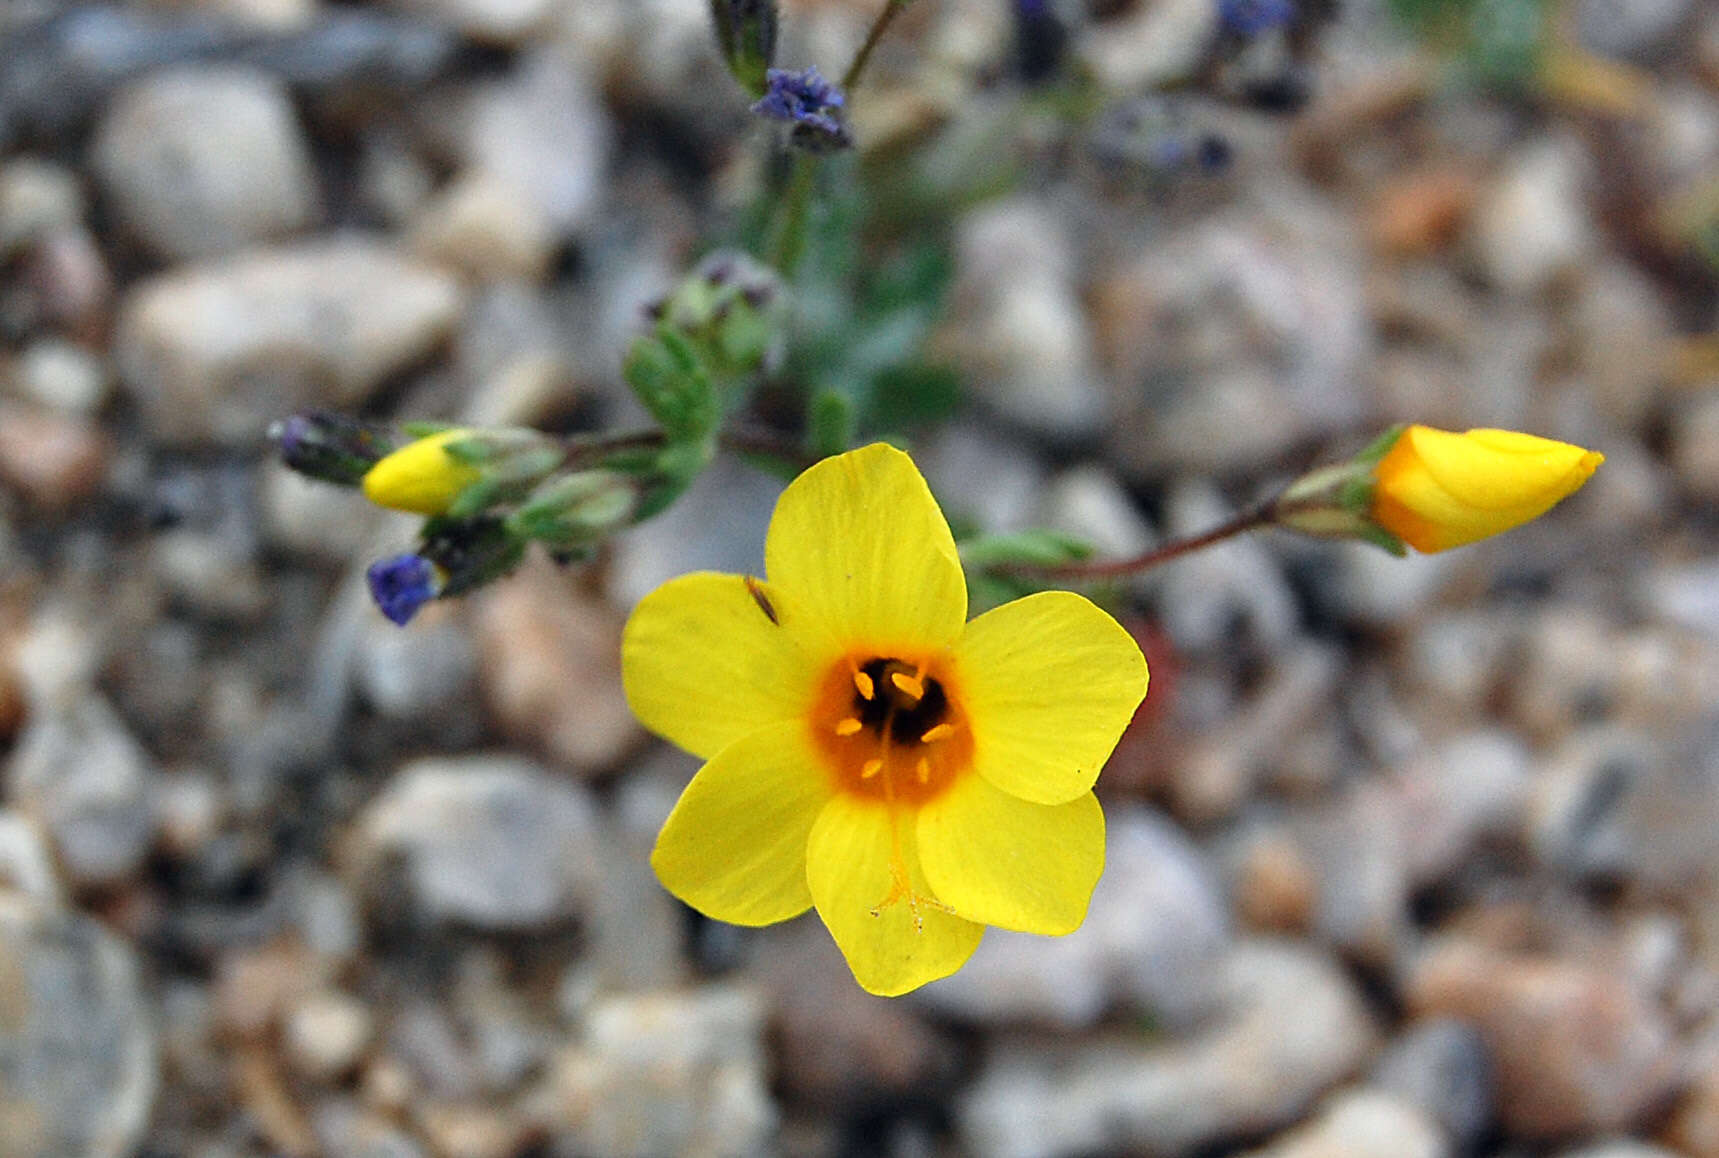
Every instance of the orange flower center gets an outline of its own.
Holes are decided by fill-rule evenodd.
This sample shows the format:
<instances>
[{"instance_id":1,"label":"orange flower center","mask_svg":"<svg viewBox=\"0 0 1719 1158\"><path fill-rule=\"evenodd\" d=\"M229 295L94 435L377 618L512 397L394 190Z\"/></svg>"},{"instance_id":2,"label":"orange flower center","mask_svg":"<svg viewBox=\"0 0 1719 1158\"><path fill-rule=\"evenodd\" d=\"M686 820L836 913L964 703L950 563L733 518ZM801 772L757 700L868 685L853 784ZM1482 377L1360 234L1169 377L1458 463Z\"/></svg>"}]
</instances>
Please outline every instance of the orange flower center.
<instances>
[{"instance_id":1,"label":"orange flower center","mask_svg":"<svg viewBox=\"0 0 1719 1158\"><path fill-rule=\"evenodd\" d=\"M944 792L972 764L973 740L946 662L851 654L834 664L824 679L812 713L812 730L841 790L890 802L922 804Z\"/></svg>"}]
</instances>

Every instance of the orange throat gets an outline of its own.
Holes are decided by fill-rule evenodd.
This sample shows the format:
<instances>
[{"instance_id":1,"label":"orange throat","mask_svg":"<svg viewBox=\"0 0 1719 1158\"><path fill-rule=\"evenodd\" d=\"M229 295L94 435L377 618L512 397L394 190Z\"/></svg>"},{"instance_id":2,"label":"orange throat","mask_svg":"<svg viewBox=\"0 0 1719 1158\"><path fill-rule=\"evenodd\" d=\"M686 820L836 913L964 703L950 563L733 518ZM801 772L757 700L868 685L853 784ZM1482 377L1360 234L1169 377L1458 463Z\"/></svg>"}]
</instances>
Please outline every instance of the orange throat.
<instances>
[{"instance_id":1,"label":"orange throat","mask_svg":"<svg viewBox=\"0 0 1719 1158\"><path fill-rule=\"evenodd\" d=\"M811 731L839 791L888 803L922 804L942 794L972 766L973 739L947 659L882 656L853 652L833 664L822 682L810 716Z\"/></svg>"}]
</instances>

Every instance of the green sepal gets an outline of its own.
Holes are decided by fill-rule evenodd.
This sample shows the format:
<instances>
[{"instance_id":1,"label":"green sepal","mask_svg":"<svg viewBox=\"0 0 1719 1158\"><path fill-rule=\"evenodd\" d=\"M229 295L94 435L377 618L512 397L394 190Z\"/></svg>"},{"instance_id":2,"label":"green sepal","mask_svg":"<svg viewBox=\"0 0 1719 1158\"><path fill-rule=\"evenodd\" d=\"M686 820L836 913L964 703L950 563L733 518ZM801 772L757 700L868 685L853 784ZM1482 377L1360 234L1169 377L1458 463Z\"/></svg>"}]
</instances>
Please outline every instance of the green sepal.
<instances>
[{"instance_id":1,"label":"green sepal","mask_svg":"<svg viewBox=\"0 0 1719 1158\"><path fill-rule=\"evenodd\" d=\"M851 398L841 391L825 388L815 393L808 408L807 425L807 447L813 456L820 459L842 453L851 446L856 422L856 409Z\"/></svg>"}]
</instances>

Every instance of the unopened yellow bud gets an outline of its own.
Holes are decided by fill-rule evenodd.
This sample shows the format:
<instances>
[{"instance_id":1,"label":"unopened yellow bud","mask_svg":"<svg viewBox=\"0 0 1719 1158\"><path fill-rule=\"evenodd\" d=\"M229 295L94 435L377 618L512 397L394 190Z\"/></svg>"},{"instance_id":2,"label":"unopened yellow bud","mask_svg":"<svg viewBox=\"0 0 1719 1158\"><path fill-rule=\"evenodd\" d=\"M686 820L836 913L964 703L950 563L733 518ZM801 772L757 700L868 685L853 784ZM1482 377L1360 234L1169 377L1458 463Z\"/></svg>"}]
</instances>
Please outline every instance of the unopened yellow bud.
<instances>
[{"instance_id":1,"label":"unopened yellow bud","mask_svg":"<svg viewBox=\"0 0 1719 1158\"><path fill-rule=\"evenodd\" d=\"M429 516L443 515L462 491L482 476L478 467L455 457L447 451L448 444L471 436L472 432L462 429L453 429L419 439L379 460L362 478L362 489L367 498L378 506Z\"/></svg>"},{"instance_id":2,"label":"unopened yellow bud","mask_svg":"<svg viewBox=\"0 0 1719 1158\"><path fill-rule=\"evenodd\" d=\"M1512 431L1480 429L1459 434L1416 425L1407 427L1378 463L1371 509L1372 520L1420 552L1435 552L1470 543L1515 527L1536 518L1581 487L1603 460L1602 454L1569 444Z\"/></svg>"}]
</instances>

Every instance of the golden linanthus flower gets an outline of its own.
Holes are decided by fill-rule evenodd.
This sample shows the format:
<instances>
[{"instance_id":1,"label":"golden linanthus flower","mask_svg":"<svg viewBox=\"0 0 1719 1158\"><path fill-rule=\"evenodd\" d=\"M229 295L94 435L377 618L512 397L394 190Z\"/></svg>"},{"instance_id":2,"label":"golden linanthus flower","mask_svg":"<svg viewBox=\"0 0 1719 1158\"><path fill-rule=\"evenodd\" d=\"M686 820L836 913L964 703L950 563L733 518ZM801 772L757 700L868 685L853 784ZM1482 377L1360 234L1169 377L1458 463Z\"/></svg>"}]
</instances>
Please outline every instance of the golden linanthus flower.
<instances>
[{"instance_id":1,"label":"golden linanthus flower","mask_svg":"<svg viewBox=\"0 0 1719 1158\"><path fill-rule=\"evenodd\" d=\"M473 432L465 429L451 429L418 439L382 458L363 475L361 483L364 495L375 505L432 517L444 514L463 489L482 477L479 467L450 455L447 444L471 437Z\"/></svg>"},{"instance_id":2,"label":"golden linanthus flower","mask_svg":"<svg viewBox=\"0 0 1719 1158\"><path fill-rule=\"evenodd\" d=\"M766 541L766 579L702 572L674 579L643 599L626 625L622 674L631 708L648 727L705 759L659 834L651 863L667 890L709 917L743 925L771 925L815 907L862 987L894 996L956 971L975 950L985 925L1041 934L1064 935L1080 926L1103 864L1104 822L1092 783L1147 690L1148 670L1138 646L1112 618L1078 594L1034 594L967 621L967 591L952 532L908 455L880 443L825 460L792 482L778 503Z\"/></svg>"},{"instance_id":3,"label":"golden linanthus flower","mask_svg":"<svg viewBox=\"0 0 1719 1158\"><path fill-rule=\"evenodd\" d=\"M1513 431L1479 429L1460 434L1417 425L1406 428L1376 465L1371 520L1421 552L1435 552L1463 545L1513 528L1536 518L1581 487L1604 460L1604 455L1573 445Z\"/></svg>"}]
</instances>

